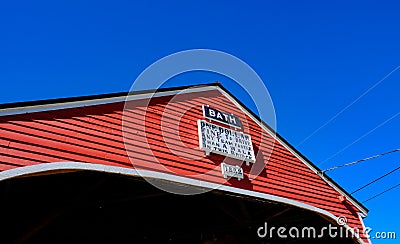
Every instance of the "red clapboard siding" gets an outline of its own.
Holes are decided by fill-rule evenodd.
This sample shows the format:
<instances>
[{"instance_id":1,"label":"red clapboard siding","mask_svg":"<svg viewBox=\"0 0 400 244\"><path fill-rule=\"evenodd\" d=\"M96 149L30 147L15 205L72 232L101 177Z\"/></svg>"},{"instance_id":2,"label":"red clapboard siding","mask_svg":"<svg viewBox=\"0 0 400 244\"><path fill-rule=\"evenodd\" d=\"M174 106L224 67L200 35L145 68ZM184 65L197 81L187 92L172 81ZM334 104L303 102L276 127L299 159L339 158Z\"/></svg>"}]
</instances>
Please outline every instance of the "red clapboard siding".
<instances>
[{"instance_id":1,"label":"red clapboard siding","mask_svg":"<svg viewBox=\"0 0 400 244\"><path fill-rule=\"evenodd\" d=\"M203 119L201 105L210 104L217 109L235 114L241 119L243 126L242 131L251 135L255 150L261 152L261 158L257 158L257 163L265 164L265 170L252 181L246 180L238 181L231 179L226 184L235 187L269 194L294 200L323 209L337 216L346 216L351 227L363 228L357 214L357 208L350 203L346 205L338 201L338 192L256 123L239 107L217 90L203 92L197 92L195 96L186 94L160 97L151 100L147 107L148 100L130 101L124 111L125 104L121 102L24 114L4 116L0 117L0 171L8 170L13 168L37 164L65 161L75 161L132 168L140 168L167 172L169 170L177 174L217 183L223 180L218 168L222 157L217 155L206 156L198 148L197 120ZM124 127L126 137L124 141L122 127L122 118L125 119ZM244 172L248 175L251 167L243 165ZM161 170L158 165L162 165L166 168ZM128 155L132 156L133 164L129 159Z\"/></svg>"}]
</instances>

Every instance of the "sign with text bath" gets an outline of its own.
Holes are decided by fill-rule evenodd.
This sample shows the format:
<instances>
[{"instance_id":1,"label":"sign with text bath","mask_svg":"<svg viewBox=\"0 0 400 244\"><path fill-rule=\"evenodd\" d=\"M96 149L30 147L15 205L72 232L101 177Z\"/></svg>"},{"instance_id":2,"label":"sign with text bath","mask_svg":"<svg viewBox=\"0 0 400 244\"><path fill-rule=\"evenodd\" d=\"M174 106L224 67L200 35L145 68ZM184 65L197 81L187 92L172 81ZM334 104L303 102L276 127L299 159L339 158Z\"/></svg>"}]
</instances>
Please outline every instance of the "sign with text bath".
<instances>
[{"instance_id":1,"label":"sign with text bath","mask_svg":"<svg viewBox=\"0 0 400 244\"><path fill-rule=\"evenodd\" d=\"M212 108L208 106L203 105L202 107L203 111L203 115L204 117L209 119L212 120L235 127L240 129L242 127L240 119L236 116L235 115L220 111L216 109Z\"/></svg>"}]
</instances>

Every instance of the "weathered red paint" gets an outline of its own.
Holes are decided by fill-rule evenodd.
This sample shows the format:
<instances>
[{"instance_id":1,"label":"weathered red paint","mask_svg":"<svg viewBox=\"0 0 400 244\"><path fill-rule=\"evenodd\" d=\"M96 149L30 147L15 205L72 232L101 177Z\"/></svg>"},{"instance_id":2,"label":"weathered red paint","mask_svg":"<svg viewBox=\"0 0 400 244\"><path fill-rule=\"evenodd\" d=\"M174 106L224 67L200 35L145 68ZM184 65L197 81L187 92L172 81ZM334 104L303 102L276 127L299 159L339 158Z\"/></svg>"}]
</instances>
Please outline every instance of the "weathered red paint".
<instances>
[{"instance_id":1,"label":"weathered red paint","mask_svg":"<svg viewBox=\"0 0 400 244\"><path fill-rule=\"evenodd\" d=\"M349 202L338 199L339 193L264 130L226 97L217 90L204 92L200 92L195 96L178 95L172 101L170 97L160 97L153 99L147 109L143 101L133 101L125 115L130 117L126 132L131 134L125 142L130 150L137 152L134 167L128 157L123 139L122 122L124 103L120 102L90 106L6 116L0 117L0 171L36 164L66 161L75 161L131 168L135 167L156 170L159 162L174 173L213 182L220 182L222 177L219 171L210 171L219 165L222 156L214 155L207 157L198 149L197 120L203 119L201 105L210 104L217 109L235 114L241 119L244 132L250 134L256 150L263 152L257 161L265 164L265 170L252 181L246 179L239 181L232 179L225 184L239 188L266 193L294 200L326 210L336 216L345 216L350 227L363 228L357 214L359 210ZM177 157L171 150L179 152L187 158ZM248 177L250 167L243 166L244 172ZM143 124L142 115L147 119ZM194 156L198 160L188 160ZM209 172L207 176L197 176Z\"/></svg>"}]
</instances>

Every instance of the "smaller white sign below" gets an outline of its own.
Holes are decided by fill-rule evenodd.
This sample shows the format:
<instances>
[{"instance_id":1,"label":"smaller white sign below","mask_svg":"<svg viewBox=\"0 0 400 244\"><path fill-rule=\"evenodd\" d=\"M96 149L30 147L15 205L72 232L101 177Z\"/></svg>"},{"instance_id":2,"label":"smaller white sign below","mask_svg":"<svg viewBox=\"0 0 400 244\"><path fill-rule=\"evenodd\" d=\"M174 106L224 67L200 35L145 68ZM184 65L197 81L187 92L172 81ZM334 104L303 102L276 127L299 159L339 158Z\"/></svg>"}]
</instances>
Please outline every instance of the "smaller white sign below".
<instances>
[{"instance_id":1,"label":"smaller white sign below","mask_svg":"<svg viewBox=\"0 0 400 244\"><path fill-rule=\"evenodd\" d=\"M233 177L238 179L239 180L243 179L244 178L243 169L239 166L235 166L224 163L221 163L221 170L224 177L224 178Z\"/></svg>"}]
</instances>

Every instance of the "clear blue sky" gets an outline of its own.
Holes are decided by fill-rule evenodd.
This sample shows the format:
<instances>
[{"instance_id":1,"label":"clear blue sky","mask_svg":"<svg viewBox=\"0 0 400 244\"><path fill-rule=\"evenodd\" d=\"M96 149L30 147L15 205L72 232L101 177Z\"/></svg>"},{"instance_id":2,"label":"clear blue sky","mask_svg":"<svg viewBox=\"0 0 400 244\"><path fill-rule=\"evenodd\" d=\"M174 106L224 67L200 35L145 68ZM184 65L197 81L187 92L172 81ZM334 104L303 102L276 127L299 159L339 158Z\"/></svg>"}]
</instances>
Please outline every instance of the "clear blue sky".
<instances>
[{"instance_id":1,"label":"clear blue sky","mask_svg":"<svg viewBox=\"0 0 400 244\"><path fill-rule=\"evenodd\" d=\"M0 80L1 84L0 103L128 91L133 81L146 67L160 58L178 51L196 48L216 49L235 55L249 64L262 78L269 90L276 109L278 132L292 144L296 145L340 111L400 64L400 3L395 1L259 1L254 3L229 1L202 1L196 4L189 1L149 1L139 4L132 1L3 1L0 6ZM400 147L400 116L395 117L332 158L333 155L400 111L400 70L395 72L361 99L298 148L306 156L323 169ZM351 191L373 179L400 165L400 153L331 172L330 176L346 189ZM371 210L365 224L379 231L396 231L400 238L398 202L400 187L365 204ZM400 183L400 171L354 195L361 201L393 185ZM193 75L171 81L169 86L213 82L213 76ZM227 88L240 95L236 88L226 83ZM394 243L394 241L377 241L374 243Z\"/></svg>"}]
</instances>

